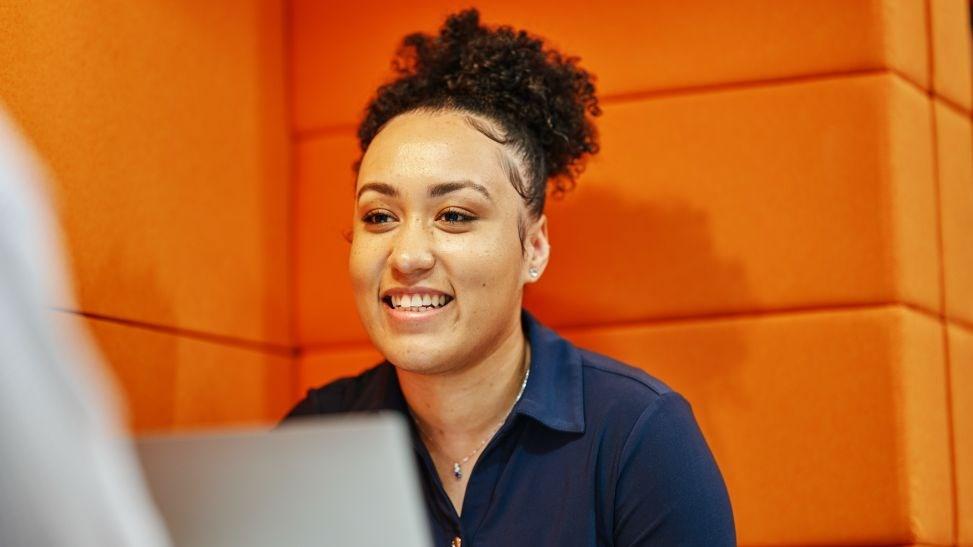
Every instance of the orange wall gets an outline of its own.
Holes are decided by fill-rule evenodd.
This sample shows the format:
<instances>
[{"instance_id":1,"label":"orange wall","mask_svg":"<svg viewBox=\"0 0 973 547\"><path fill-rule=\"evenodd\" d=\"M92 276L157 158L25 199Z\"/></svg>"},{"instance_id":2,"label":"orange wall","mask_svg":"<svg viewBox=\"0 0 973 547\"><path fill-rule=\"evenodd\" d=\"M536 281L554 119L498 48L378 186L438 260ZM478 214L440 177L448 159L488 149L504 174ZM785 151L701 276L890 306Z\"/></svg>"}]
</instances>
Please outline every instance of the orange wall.
<instances>
[{"instance_id":1,"label":"orange wall","mask_svg":"<svg viewBox=\"0 0 973 547\"><path fill-rule=\"evenodd\" d=\"M528 307L578 343L639 365L687 394L724 472L735 509L741 545L856 544L973 545L973 154L968 7L962 0L763 0L676 2L486 1L478 3L487 21L529 28L576 55L598 76L605 114L599 122L603 147L572 194L549 206L554 255L545 279L528 294ZM407 4L366 0L347 5L313 0L228 2L49 3L14 0L0 3L0 97L49 164L73 260L80 306L59 312L89 325L128 396L137 431L274 420L306 389L377 361L356 318L346 274L347 245L341 234L350 225L354 126L368 97L387 75L389 57L405 32L430 30L463 2L444 0Z\"/></svg>"},{"instance_id":2,"label":"orange wall","mask_svg":"<svg viewBox=\"0 0 973 547\"><path fill-rule=\"evenodd\" d=\"M743 545L824 544L973 544L973 344L973 174L968 6L960 0L613 2L485 0L477 3L486 21L528 28L575 55L597 76L605 112L599 123L603 146L572 194L549 206L553 259L544 280L528 294L528 308L580 344L625 359L661 377L688 396L726 476ZM301 351L297 399L304 389L359 370L378 359L357 321L346 275L347 244L341 234L350 226L354 127L368 98L383 80L398 39L411 30L435 30L446 14L470 3L445 0L406 4L367 0L351 5L294 0L291 7L292 127L295 148L296 334Z\"/></svg>"},{"instance_id":3,"label":"orange wall","mask_svg":"<svg viewBox=\"0 0 973 547\"><path fill-rule=\"evenodd\" d=\"M126 389L136 430L161 429L227 421L265 421L277 418L291 401L294 362L291 356L288 133L286 119L283 7L272 1L169 2L5 1L0 2L0 98L49 165L74 265L79 307L62 312L84 317Z\"/></svg>"}]
</instances>

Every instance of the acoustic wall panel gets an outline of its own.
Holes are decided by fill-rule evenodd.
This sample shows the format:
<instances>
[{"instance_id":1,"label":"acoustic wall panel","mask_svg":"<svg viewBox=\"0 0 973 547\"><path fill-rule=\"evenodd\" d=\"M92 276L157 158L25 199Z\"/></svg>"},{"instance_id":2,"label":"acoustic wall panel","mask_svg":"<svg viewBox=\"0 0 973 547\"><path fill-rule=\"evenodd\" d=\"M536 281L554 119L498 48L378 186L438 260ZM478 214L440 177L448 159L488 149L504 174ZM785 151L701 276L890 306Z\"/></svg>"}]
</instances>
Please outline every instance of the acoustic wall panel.
<instances>
[{"instance_id":1,"label":"acoustic wall panel","mask_svg":"<svg viewBox=\"0 0 973 547\"><path fill-rule=\"evenodd\" d=\"M894 74L836 79L653 99L608 106L599 124L603 151L592 160L574 192L549 202L552 261L541 282L528 288L526 302L551 324L563 326L651 320L665 318L898 301L938 312L940 304L939 265L930 103L923 95ZM366 341L349 294L346 265L348 244L340 235L350 230L353 176L349 166L359 154L351 137L343 133L302 140L298 146L298 331L302 345Z\"/></svg>"},{"instance_id":2,"label":"acoustic wall panel","mask_svg":"<svg viewBox=\"0 0 973 547\"><path fill-rule=\"evenodd\" d=\"M548 206L552 260L541 282L528 288L527 302L544 319L556 325L580 325L706 315L898 301L937 311L940 303L936 207L929 100L895 75L831 79L634 102L607 107L600 125L603 152L592 160L574 192Z\"/></svg>"},{"instance_id":3,"label":"acoustic wall panel","mask_svg":"<svg viewBox=\"0 0 973 547\"><path fill-rule=\"evenodd\" d=\"M959 545L973 545L973 329L950 324L948 328L949 341L953 427L954 443L956 496L957 500L957 537Z\"/></svg>"},{"instance_id":4,"label":"acoustic wall panel","mask_svg":"<svg viewBox=\"0 0 973 547\"><path fill-rule=\"evenodd\" d=\"M971 27L969 2L962 0L928 0L929 7L931 36L933 88L936 93L969 112L973 96L971 90L971 74L973 66L971 62Z\"/></svg>"},{"instance_id":5,"label":"acoustic wall panel","mask_svg":"<svg viewBox=\"0 0 973 547\"><path fill-rule=\"evenodd\" d=\"M137 433L144 433L204 427L250 424L274 424L293 401L294 383L294 362L290 355L235 346L173 333L122 324L108 320L82 320L82 324L89 329L104 361L113 373L128 405L131 427Z\"/></svg>"},{"instance_id":6,"label":"acoustic wall panel","mask_svg":"<svg viewBox=\"0 0 973 547\"><path fill-rule=\"evenodd\" d=\"M367 344L356 344L352 345L318 349L305 352L299 359L297 389L295 400L302 398L306 393L308 389L318 387L340 378L354 376L385 360L374 348Z\"/></svg>"},{"instance_id":7,"label":"acoustic wall panel","mask_svg":"<svg viewBox=\"0 0 973 547\"><path fill-rule=\"evenodd\" d=\"M662 379L687 397L727 480L741 545L884 545L921 542L947 546L952 540L952 507L942 324L926 315L896 306L846 311L826 311L704 321L690 320L667 324L606 327L563 331L577 344L631 363Z\"/></svg>"},{"instance_id":8,"label":"acoustic wall panel","mask_svg":"<svg viewBox=\"0 0 973 547\"><path fill-rule=\"evenodd\" d=\"M511 24L547 38L553 45L582 59L582 65L597 75L600 93L607 96L869 70L893 69L922 86L928 86L926 12L923 0L787 1L768 0L680 2L577 1L523 2L512 0L485 0L476 4L487 24ZM390 77L389 62L404 35L415 31L435 32L447 15L471 4L454 0L401 4L372 0L350 4L299 0L291 4L290 22L293 30L294 128L299 132L355 123L378 85Z\"/></svg>"},{"instance_id":9,"label":"acoustic wall panel","mask_svg":"<svg viewBox=\"0 0 973 547\"><path fill-rule=\"evenodd\" d=\"M312 348L323 342L346 341L364 341L366 336L357 315L348 272L349 240L355 210L354 197L355 178L351 165L358 157L357 141L351 136L342 133L303 140L295 144L296 169L295 184L296 291L295 314L297 339L303 348Z\"/></svg>"},{"instance_id":10,"label":"acoustic wall panel","mask_svg":"<svg viewBox=\"0 0 973 547\"><path fill-rule=\"evenodd\" d=\"M942 230L945 312L949 317L973 325L973 156L973 131L969 117L937 99L934 103L935 113L939 190Z\"/></svg>"},{"instance_id":11,"label":"acoustic wall panel","mask_svg":"<svg viewBox=\"0 0 973 547\"><path fill-rule=\"evenodd\" d=\"M287 126L284 87L283 7L279 3L256 0L241 2L34 2L15 0L0 5L0 98L50 168L60 215L72 255L79 303L83 311L257 342L290 343L289 187Z\"/></svg>"}]
</instances>

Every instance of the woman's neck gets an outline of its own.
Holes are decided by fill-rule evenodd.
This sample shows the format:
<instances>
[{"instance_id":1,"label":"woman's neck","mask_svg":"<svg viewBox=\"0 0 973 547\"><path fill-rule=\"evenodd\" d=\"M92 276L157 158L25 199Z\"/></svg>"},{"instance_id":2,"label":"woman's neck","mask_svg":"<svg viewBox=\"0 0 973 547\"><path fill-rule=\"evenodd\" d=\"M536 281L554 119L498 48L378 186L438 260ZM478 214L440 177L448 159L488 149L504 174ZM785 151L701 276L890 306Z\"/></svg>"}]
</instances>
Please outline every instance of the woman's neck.
<instances>
[{"instance_id":1,"label":"woman's neck","mask_svg":"<svg viewBox=\"0 0 973 547\"><path fill-rule=\"evenodd\" d=\"M491 434L506 416L522 387L527 364L526 356L529 349L519 326L486 358L454 371L429 375L396 369L403 394L423 433L439 446L459 446L471 442L479 442L485 436Z\"/></svg>"}]
</instances>

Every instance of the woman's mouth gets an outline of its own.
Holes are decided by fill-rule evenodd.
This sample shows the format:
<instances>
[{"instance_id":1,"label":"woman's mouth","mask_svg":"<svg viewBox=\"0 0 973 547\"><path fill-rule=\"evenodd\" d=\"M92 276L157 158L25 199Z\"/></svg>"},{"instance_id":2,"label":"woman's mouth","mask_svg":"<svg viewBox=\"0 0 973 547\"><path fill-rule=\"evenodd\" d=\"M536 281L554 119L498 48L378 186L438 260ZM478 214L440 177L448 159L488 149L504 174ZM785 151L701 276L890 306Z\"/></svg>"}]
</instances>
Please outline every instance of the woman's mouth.
<instances>
[{"instance_id":1,"label":"woman's mouth","mask_svg":"<svg viewBox=\"0 0 973 547\"><path fill-rule=\"evenodd\" d=\"M421 313L436 310L448 305L453 301L453 297L443 294L412 294L404 293L402 294L388 295L382 298L385 305L392 310L403 312Z\"/></svg>"}]
</instances>

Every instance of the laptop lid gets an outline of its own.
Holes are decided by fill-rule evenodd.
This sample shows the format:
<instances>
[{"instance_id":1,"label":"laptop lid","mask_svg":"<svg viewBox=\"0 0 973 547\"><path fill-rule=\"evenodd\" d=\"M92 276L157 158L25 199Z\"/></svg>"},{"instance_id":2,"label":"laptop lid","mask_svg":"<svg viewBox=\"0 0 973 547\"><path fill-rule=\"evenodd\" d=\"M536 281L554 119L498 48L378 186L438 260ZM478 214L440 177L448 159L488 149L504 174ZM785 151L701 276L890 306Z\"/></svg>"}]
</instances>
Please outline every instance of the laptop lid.
<instances>
[{"instance_id":1,"label":"laptop lid","mask_svg":"<svg viewBox=\"0 0 973 547\"><path fill-rule=\"evenodd\" d=\"M427 547L431 542L407 428L402 416L391 413L309 419L271 431L242 431L138 439L136 444L150 490L167 524L174 542L181 546L321 546L326 545Z\"/></svg>"}]
</instances>

